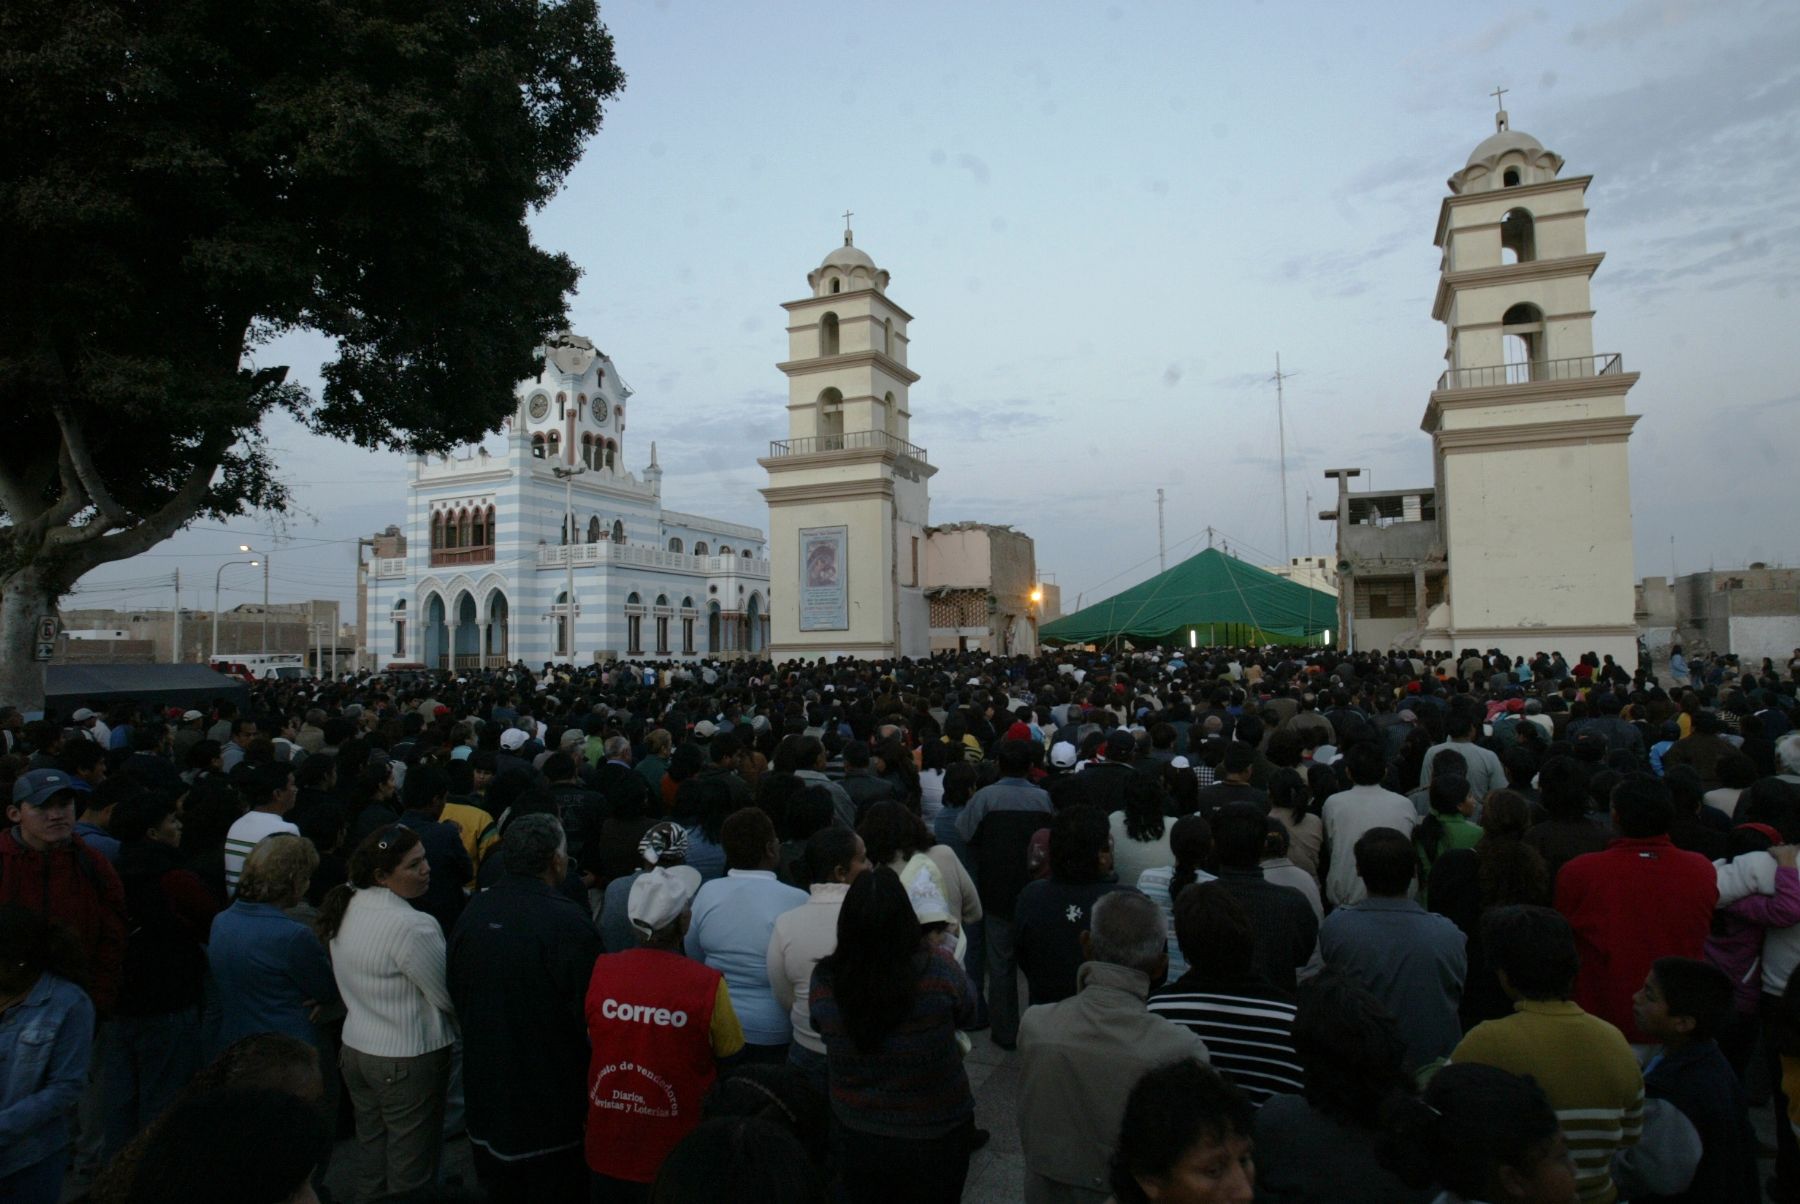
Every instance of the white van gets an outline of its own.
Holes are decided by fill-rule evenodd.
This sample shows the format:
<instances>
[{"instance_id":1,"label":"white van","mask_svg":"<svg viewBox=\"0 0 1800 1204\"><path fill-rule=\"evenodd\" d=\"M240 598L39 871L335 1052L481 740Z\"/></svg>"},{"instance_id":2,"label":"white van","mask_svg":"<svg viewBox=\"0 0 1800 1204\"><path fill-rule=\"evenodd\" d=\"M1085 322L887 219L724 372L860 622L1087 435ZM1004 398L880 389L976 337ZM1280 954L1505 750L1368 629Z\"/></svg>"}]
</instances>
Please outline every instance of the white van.
<instances>
[{"instance_id":1,"label":"white van","mask_svg":"<svg viewBox=\"0 0 1800 1204\"><path fill-rule=\"evenodd\" d=\"M314 675L305 663L305 658L299 654L262 654L240 653L222 655L211 658L208 664L217 672L241 678L246 681L295 680L311 679Z\"/></svg>"}]
</instances>

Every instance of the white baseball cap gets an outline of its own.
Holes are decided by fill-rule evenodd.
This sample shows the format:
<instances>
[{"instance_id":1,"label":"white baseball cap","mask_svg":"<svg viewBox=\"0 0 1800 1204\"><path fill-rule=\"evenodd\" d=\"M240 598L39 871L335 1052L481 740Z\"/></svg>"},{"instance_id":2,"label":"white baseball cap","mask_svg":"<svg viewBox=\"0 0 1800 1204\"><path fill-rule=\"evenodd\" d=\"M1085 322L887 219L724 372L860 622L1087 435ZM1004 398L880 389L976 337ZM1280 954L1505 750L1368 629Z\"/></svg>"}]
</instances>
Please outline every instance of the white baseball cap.
<instances>
[{"instance_id":1,"label":"white baseball cap","mask_svg":"<svg viewBox=\"0 0 1800 1204\"><path fill-rule=\"evenodd\" d=\"M76 710L71 716L71 720L77 723L96 718L96 712L90 709L84 707Z\"/></svg>"},{"instance_id":2,"label":"white baseball cap","mask_svg":"<svg viewBox=\"0 0 1800 1204\"><path fill-rule=\"evenodd\" d=\"M528 734L520 729L512 728L501 733L499 741L500 746L503 750L512 751L522 748L528 739Z\"/></svg>"},{"instance_id":3,"label":"white baseball cap","mask_svg":"<svg viewBox=\"0 0 1800 1204\"><path fill-rule=\"evenodd\" d=\"M628 898L628 917L631 924L641 937L648 937L674 923L689 907L702 882L700 871L688 866L663 867L658 865L632 882Z\"/></svg>"},{"instance_id":4,"label":"white baseball cap","mask_svg":"<svg viewBox=\"0 0 1800 1204\"><path fill-rule=\"evenodd\" d=\"M1078 761L1078 751L1073 743L1065 741L1054 744L1049 753L1050 764L1054 767L1063 769L1072 768Z\"/></svg>"}]
</instances>

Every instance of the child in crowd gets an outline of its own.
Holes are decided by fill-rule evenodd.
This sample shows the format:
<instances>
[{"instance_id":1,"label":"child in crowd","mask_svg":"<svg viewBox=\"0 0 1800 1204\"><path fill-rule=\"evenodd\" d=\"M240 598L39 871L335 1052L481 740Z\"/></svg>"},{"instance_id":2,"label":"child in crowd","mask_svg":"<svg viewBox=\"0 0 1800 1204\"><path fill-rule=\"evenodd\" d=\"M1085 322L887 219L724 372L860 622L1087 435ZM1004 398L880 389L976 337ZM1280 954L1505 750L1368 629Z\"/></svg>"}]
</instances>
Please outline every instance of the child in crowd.
<instances>
[{"instance_id":1,"label":"child in crowd","mask_svg":"<svg viewBox=\"0 0 1800 1204\"><path fill-rule=\"evenodd\" d=\"M1670 1101L1694 1124L1703 1145L1700 1162L1688 1190L1675 1195L1636 1198L1673 1204L1754 1204L1762 1198L1757 1179L1757 1148L1747 1116L1744 1089L1716 1041L1732 1013L1733 988L1730 979L1716 967L1700 960L1670 957L1657 960L1632 1003L1639 1028L1661 1047L1644 1069L1645 1095Z\"/></svg>"}]
</instances>

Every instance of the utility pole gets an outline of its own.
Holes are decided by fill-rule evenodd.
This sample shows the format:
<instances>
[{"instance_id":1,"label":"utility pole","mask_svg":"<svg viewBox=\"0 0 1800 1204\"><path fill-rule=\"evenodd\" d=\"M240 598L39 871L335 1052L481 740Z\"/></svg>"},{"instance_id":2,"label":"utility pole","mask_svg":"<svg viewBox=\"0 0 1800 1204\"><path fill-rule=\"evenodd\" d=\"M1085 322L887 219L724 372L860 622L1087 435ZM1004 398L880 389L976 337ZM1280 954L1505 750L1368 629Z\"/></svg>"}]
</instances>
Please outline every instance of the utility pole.
<instances>
[{"instance_id":1,"label":"utility pole","mask_svg":"<svg viewBox=\"0 0 1800 1204\"><path fill-rule=\"evenodd\" d=\"M1158 546L1159 572L1166 571L1165 524L1164 521L1165 491L1159 487L1156 492L1156 500L1158 516Z\"/></svg>"},{"instance_id":2,"label":"utility pole","mask_svg":"<svg viewBox=\"0 0 1800 1204\"><path fill-rule=\"evenodd\" d=\"M180 594L180 575L178 567L174 573L174 598L172 651L171 664L178 664L182 662L181 646L182 634L182 620Z\"/></svg>"},{"instance_id":3,"label":"utility pole","mask_svg":"<svg viewBox=\"0 0 1800 1204\"><path fill-rule=\"evenodd\" d=\"M1280 355L1276 352L1276 370L1272 379L1277 387L1278 441L1282 520L1283 520L1282 547L1284 564L1291 564L1291 552L1289 542L1289 503L1286 485L1284 398L1283 387L1284 380L1297 374L1287 374L1282 371Z\"/></svg>"},{"instance_id":4,"label":"utility pole","mask_svg":"<svg viewBox=\"0 0 1800 1204\"><path fill-rule=\"evenodd\" d=\"M1310 561L1312 555L1312 514L1313 496L1308 489L1305 493L1304 519L1306 534L1306 555Z\"/></svg>"},{"instance_id":5,"label":"utility pole","mask_svg":"<svg viewBox=\"0 0 1800 1204\"><path fill-rule=\"evenodd\" d=\"M575 613L573 568L576 535L572 507L572 484L575 477L587 471L586 463L578 463L573 468L556 467L551 471L565 482L565 536L564 547L566 571L566 584L565 637L561 651L569 663L574 662L574 623ZM452 648L452 668L454 654Z\"/></svg>"}]
</instances>

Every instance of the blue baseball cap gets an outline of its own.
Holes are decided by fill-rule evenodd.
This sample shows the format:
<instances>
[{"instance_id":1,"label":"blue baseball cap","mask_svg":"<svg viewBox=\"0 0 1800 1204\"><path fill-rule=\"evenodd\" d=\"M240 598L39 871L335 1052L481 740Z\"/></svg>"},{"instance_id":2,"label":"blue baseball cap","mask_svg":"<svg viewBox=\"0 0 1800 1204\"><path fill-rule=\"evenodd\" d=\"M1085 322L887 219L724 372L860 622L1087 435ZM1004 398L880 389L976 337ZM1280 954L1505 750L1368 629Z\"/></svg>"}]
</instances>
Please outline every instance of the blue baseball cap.
<instances>
[{"instance_id":1,"label":"blue baseball cap","mask_svg":"<svg viewBox=\"0 0 1800 1204\"><path fill-rule=\"evenodd\" d=\"M42 807L54 797L63 793L75 794L77 790L74 780L67 774L57 770L39 769L22 774L15 782L12 794L12 803Z\"/></svg>"}]
</instances>

